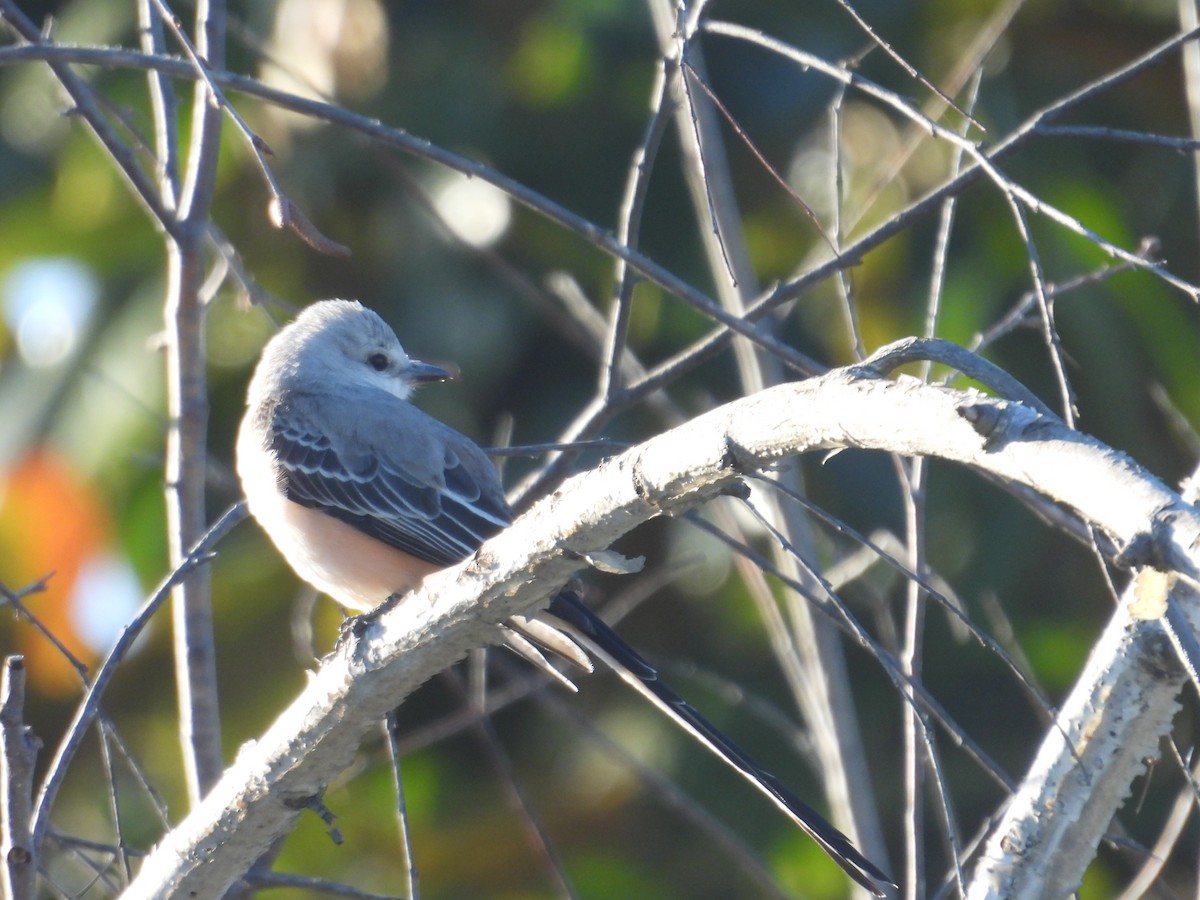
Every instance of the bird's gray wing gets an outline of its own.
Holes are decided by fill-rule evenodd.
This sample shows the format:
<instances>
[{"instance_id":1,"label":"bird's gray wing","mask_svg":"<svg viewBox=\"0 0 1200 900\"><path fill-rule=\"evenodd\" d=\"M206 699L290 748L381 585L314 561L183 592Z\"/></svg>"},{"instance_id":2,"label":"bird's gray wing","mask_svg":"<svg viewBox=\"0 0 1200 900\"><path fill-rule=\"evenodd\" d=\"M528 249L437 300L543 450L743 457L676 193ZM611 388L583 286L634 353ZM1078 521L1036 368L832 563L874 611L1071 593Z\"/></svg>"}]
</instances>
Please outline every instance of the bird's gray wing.
<instances>
[{"instance_id":1,"label":"bird's gray wing","mask_svg":"<svg viewBox=\"0 0 1200 900\"><path fill-rule=\"evenodd\" d=\"M332 395L318 392L293 394L264 411L267 439L285 496L303 506L321 510L398 549L436 565L450 565L471 555L486 539L506 527L513 518L494 468L484 453L467 437L381 390L366 403L345 404Z\"/></svg>"}]
</instances>

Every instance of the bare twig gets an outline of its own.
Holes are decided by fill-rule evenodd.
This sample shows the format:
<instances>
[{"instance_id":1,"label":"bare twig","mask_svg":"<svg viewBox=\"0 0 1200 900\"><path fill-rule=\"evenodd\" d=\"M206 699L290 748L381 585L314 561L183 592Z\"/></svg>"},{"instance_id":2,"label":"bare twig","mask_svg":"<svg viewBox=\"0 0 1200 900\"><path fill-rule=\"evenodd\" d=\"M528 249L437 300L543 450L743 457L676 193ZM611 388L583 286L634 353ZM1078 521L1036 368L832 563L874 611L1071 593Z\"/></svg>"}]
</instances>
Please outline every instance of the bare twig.
<instances>
[{"instance_id":1,"label":"bare twig","mask_svg":"<svg viewBox=\"0 0 1200 900\"><path fill-rule=\"evenodd\" d=\"M73 71L68 61L51 52L45 59L54 75L74 104L76 112L112 159L156 224L169 233L174 226L175 218L171 209L163 205L156 185L139 166L132 150L120 139L115 130L103 115L92 88ZM33 50L49 50L54 46L11 0L0 0L0 19L19 40Z\"/></svg>"},{"instance_id":2,"label":"bare twig","mask_svg":"<svg viewBox=\"0 0 1200 900\"><path fill-rule=\"evenodd\" d=\"M192 65L199 81L207 90L210 105L227 113L249 150L258 167L269 192L268 218L276 227L290 230L314 249L327 255L346 256L350 254L349 248L323 235L303 212L281 189L265 157L274 155L273 150L259 135L253 132L210 75L210 67L218 64L212 59L206 60L185 34L181 24L163 0L148 0L156 6Z\"/></svg>"},{"instance_id":3,"label":"bare twig","mask_svg":"<svg viewBox=\"0 0 1200 900\"><path fill-rule=\"evenodd\" d=\"M120 803L118 796L117 779L111 751L111 744L102 728L101 730L100 753L108 795L109 812L116 834L115 861L119 867L118 873L112 877L120 879L120 885L127 885L132 873L125 834L124 820L121 814Z\"/></svg>"},{"instance_id":4,"label":"bare twig","mask_svg":"<svg viewBox=\"0 0 1200 900\"><path fill-rule=\"evenodd\" d=\"M472 729L501 782L511 810L522 824L527 843L553 886L555 894L564 900L569 900L578 896L568 879L565 863L550 840L540 819L537 815L518 779L509 757L505 751L490 716L475 704L479 712ZM454 672L446 672L445 679L453 686L461 702L470 703L464 686Z\"/></svg>"},{"instance_id":5,"label":"bare twig","mask_svg":"<svg viewBox=\"0 0 1200 900\"><path fill-rule=\"evenodd\" d=\"M970 124L982 130L986 130L968 111L955 103L953 99L925 77L916 67L909 63L890 43L883 39L873 27L862 17L848 0L835 0L846 11L860 28L868 34L874 44L879 47L911 77L939 97L946 105L960 114Z\"/></svg>"},{"instance_id":6,"label":"bare twig","mask_svg":"<svg viewBox=\"0 0 1200 900\"><path fill-rule=\"evenodd\" d=\"M1044 338L1059 388L1061 405L1060 415L1068 425L1073 425L1077 414L1077 408L1074 392L1067 375L1065 355L1055 320L1053 306L1047 296L1046 280L1024 210L1013 196L1006 194L1021 239L1025 247L1033 285L1033 293L1038 305Z\"/></svg>"},{"instance_id":7,"label":"bare twig","mask_svg":"<svg viewBox=\"0 0 1200 900\"><path fill-rule=\"evenodd\" d=\"M159 194L164 209L174 212L178 206L180 174L178 158L178 100L171 80L160 70L148 70L147 78L154 129L154 155ZM152 11L154 0L138 0L139 40L144 52L157 56L165 56L165 43L161 17Z\"/></svg>"},{"instance_id":8,"label":"bare twig","mask_svg":"<svg viewBox=\"0 0 1200 900\"><path fill-rule=\"evenodd\" d=\"M770 162L730 112L704 78L689 61L684 61L683 67L690 80L699 87L713 104L738 137L772 179L800 208L816 228L819 236L834 255L838 254L837 246L825 230L814 210L799 194Z\"/></svg>"},{"instance_id":9,"label":"bare twig","mask_svg":"<svg viewBox=\"0 0 1200 900\"><path fill-rule=\"evenodd\" d=\"M846 90L845 84L837 84L829 106L830 182L833 188L831 207L833 219L834 240L839 253L846 239L843 203L844 185L842 127ZM857 305L854 301L854 287L849 268L838 268L833 274L848 340L854 359L860 360L866 355L858 313Z\"/></svg>"},{"instance_id":10,"label":"bare twig","mask_svg":"<svg viewBox=\"0 0 1200 900\"><path fill-rule=\"evenodd\" d=\"M804 374L822 370L810 358L747 319L728 313L701 291L637 251L621 244L613 234L543 195L485 165L367 117L330 104L304 98L269 87L249 77L212 71L209 76L219 85L262 98L283 108L354 130L386 146L434 161L471 177L477 177L508 193L513 199L601 248L723 326L730 332L746 337L778 357L786 365ZM156 68L183 78L193 75L187 62L161 59L130 52L100 51L90 48L37 47L0 50L0 65L30 59L68 59L77 61L108 62L119 67Z\"/></svg>"},{"instance_id":11,"label":"bare twig","mask_svg":"<svg viewBox=\"0 0 1200 900\"><path fill-rule=\"evenodd\" d=\"M147 600L131 620L127 623L90 683L88 689L56 751L41 786L35 808L33 831L35 846L40 846L49 828L50 813L71 761L89 726L99 716L99 706L103 693L132 645L152 616L170 596L174 586L194 569L207 563L216 544L247 515L244 503L239 503L226 512L209 530Z\"/></svg>"},{"instance_id":12,"label":"bare twig","mask_svg":"<svg viewBox=\"0 0 1200 900\"><path fill-rule=\"evenodd\" d=\"M589 744L601 750L609 757L635 772L640 781L648 785L660 799L725 852L739 868L750 876L767 897L774 897L781 900L785 897L771 871L734 832L701 807L672 781L647 766L580 714L574 705L564 702L561 697L549 692L539 692L535 698L537 703L570 724L583 735Z\"/></svg>"},{"instance_id":13,"label":"bare twig","mask_svg":"<svg viewBox=\"0 0 1200 900\"><path fill-rule=\"evenodd\" d=\"M1020 327L1034 324L1032 315L1038 306L1038 294L1033 290L1025 292L1006 314L984 331L976 335L969 345L971 351L978 352ZM1060 283L1048 282L1044 287L1044 296L1048 302L1082 288L1102 284L1116 275L1132 270L1131 264L1123 262L1105 265L1065 280ZM1139 255L1149 258L1157 255L1160 249L1158 241L1153 239L1144 239L1137 249Z\"/></svg>"},{"instance_id":14,"label":"bare twig","mask_svg":"<svg viewBox=\"0 0 1200 900\"><path fill-rule=\"evenodd\" d=\"M726 22L708 21L703 26L706 31L754 43L861 91L929 130L930 134L960 148L974 161L976 170L1030 210L1045 216L1071 232L1086 238L1109 255L1153 272L1159 277L1194 300L1200 299L1200 288L1106 239L1085 226L1078 220L1037 197L1002 173L996 166L996 157L1048 120L1074 107L1089 96L1112 87L1131 76L1128 72L1132 68L1140 70L1159 61L1183 42L1196 37L1196 33L1170 39L1129 66L1124 67L1040 111L1024 126L986 152L977 145L912 108L903 98L856 74L845 70L756 30Z\"/></svg>"},{"instance_id":15,"label":"bare twig","mask_svg":"<svg viewBox=\"0 0 1200 900\"><path fill-rule=\"evenodd\" d=\"M193 88L191 142L180 198L178 225L167 245L168 273L164 312L168 414L165 469L169 562L178 568L205 530L205 488L208 408L202 291L205 278L205 252L209 215L215 183L221 127L221 109L211 103L208 83L198 79ZM194 804L207 792L223 768L211 603L211 577L203 566L176 585L173 598L176 674L184 766L190 800ZM199 0L196 5L195 52L215 68L223 68L224 0Z\"/></svg>"},{"instance_id":16,"label":"bare twig","mask_svg":"<svg viewBox=\"0 0 1200 900\"><path fill-rule=\"evenodd\" d=\"M25 721L24 712L26 677L23 658L19 656L5 657L0 686L0 886L4 897L14 900L30 900L34 897L38 862L37 848L32 839L32 797L36 759L41 743Z\"/></svg>"},{"instance_id":17,"label":"bare twig","mask_svg":"<svg viewBox=\"0 0 1200 900\"><path fill-rule=\"evenodd\" d=\"M625 190L618 216L616 237L624 246L637 247L639 243L641 219L655 159L672 112L671 90L679 60L673 54L663 56L656 74L656 81L650 104L650 115L642 140L636 149L626 180ZM617 259L615 273L616 287L610 319L606 358L601 370L600 391L602 398L612 398L617 390L625 385L620 366L626 346L633 291L636 283L632 270L624 260Z\"/></svg>"},{"instance_id":18,"label":"bare twig","mask_svg":"<svg viewBox=\"0 0 1200 900\"><path fill-rule=\"evenodd\" d=\"M1181 50L1184 77L1183 85L1187 101L1189 123L1192 136L1188 143L1195 144L1200 137L1200 42L1192 41ZM1200 29L1200 11L1195 0L1177 0L1178 16L1181 28L1184 32L1195 33ZM1196 193L1196 203L1200 208L1200 155L1193 155L1193 167L1195 183L1192 188ZM1111 137L1109 133L1103 137Z\"/></svg>"},{"instance_id":19,"label":"bare twig","mask_svg":"<svg viewBox=\"0 0 1200 900\"><path fill-rule=\"evenodd\" d=\"M799 507L781 508L769 494L761 513L771 526L807 552L794 555L779 547L772 548L776 565L805 590L786 594L787 639L771 639L783 669L788 672L794 700L810 728L820 763L819 772L837 824L854 837L868 857L883 860L886 852L842 646L833 628L818 616L802 598L818 590L813 572L799 558L815 559L810 525ZM707 216L712 231L701 228L709 267L722 307L743 318L749 302L760 287L752 264L717 115L720 105L706 103L690 89L691 75L702 84L705 71L701 48L683 27L670 34L662 3L653 3L660 48L670 39L679 43L683 70L678 74L685 103L676 114L694 216L698 224ZM742 392L750 394L785 377L777 357L740 338L733 345ZM778 621L764 603L759 603L767 629L773 630ZM803 487L798 468L781 474L799 491ZM826 237L826 243L836 256L836 248Z\"/></svg>"},{"instance_id":20,"label":"bare twig","mask_svg":"<svg viewBox=\"0 0 1200 900\"><path fill-rule=\"evenodd\" d=\"M399 731L398 710L392 710L385 719L383 725L389 753L397 806L396 810L399 835L400 864L404 875L404 889L403 896L408 900L419 900L418 879L414 856L401 771L401 754L398 741ZM485 714L480 710L479 715Z\"/></svg>"}]
</instances>

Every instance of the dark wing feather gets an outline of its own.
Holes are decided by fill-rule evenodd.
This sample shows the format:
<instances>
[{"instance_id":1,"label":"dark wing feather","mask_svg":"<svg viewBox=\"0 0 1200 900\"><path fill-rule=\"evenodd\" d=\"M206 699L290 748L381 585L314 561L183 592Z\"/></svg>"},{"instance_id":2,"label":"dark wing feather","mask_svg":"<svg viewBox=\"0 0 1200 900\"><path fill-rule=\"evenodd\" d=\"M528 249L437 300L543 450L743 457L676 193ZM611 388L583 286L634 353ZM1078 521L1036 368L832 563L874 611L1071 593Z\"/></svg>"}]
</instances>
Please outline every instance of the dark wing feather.
<instances>
[{"instance_id":1,"label":"dark wing feather","mask_svg":"<svg viewBox=\"0 0 1200 900\"><path fill-rule=\"evenodd\" d=\"M319 509L400 550L436 565L451 565L469 556L487 539L511 523L512 515L491 462L469 439L393 396L381 392L367 408L373 410L370 421L350 417L334 398L319 393L294 395L276 405L269 415L270 448L276 460L282 487L288 499L306 507Z\"/></svg>"}]
</instances>

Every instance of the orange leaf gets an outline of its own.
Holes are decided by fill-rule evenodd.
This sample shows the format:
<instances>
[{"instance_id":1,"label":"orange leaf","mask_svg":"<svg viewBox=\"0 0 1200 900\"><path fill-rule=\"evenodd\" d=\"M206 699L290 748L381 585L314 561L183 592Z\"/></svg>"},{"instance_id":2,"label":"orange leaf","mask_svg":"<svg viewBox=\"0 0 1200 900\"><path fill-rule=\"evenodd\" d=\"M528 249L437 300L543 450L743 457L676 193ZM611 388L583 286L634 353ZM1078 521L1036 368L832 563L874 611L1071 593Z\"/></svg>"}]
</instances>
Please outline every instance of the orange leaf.
<instances>
[{"instance_id":1,"label":"orange leaf","mask_svg":"<svg viewBox=\"0 0 1200 900\"><path fill-rule=\"evenodd\" d=\"M79 636L73 622L69 601L79 572L86 561L99 555L110 546L112 529L109 513L97 492L78 475L64 458L45 446L22 457L10 471L0 497L0 578L13 591L53 573L44 592L27 596L24 604L80 661L90 665L95 655ZM80 684L73 668L60 652L32 628L22 625L16 629L32 683L45 692L58 694L71 693Z\"/></svg>"}]
</instances>

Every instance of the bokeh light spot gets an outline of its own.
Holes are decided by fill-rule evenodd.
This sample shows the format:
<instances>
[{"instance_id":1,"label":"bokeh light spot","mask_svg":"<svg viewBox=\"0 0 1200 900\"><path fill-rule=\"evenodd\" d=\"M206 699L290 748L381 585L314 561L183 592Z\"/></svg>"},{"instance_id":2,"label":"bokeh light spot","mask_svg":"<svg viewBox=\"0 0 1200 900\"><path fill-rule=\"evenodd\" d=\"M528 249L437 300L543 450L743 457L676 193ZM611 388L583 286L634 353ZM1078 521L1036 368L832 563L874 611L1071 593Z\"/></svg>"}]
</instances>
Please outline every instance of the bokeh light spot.
<instances>
[{"instance_id":1,"label":"bokeh light spot","mask_svg":"<svg viewBox=\"0 0 1200 900\"><path fill-rule=\"evenodd\" d=\"M22 262L11 269L0 286L0 305L9 328L16 334L18 350L24 362L31 367L44 368L59 364L73 353L96 305L100 287L92 271L80 261L70 258L42 258Z\"/></svg>"},{"instance_id":2,"label":"bokeh light spot","mask_svg":"<svg viewBox=\"0 0 1200 900\"><path fill-rule=\"evenodd\" d=\"M459 239L474 247L483 248L493 244L503 236L511 220L511 205L508 196L490 184L479 179L454 175L445 179L434 191L434 204L438 214Z\"/></svg>"},{"instance_id":3,"label":"bokeh light spot","mask_svg":"<svg viewBox=\"0 0 1200 900\"><path fill-rule=\"evenodd\" d=\"M106 652L141 603L143 591L129 559L109 553L103 553L84 560L75 578L70 599L71 618L78 635L95 654Z\"/></svg>"}]
</instances>

